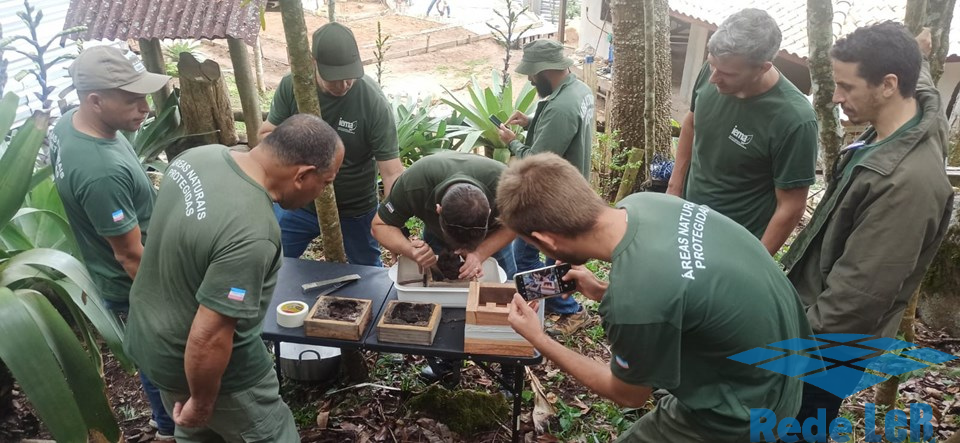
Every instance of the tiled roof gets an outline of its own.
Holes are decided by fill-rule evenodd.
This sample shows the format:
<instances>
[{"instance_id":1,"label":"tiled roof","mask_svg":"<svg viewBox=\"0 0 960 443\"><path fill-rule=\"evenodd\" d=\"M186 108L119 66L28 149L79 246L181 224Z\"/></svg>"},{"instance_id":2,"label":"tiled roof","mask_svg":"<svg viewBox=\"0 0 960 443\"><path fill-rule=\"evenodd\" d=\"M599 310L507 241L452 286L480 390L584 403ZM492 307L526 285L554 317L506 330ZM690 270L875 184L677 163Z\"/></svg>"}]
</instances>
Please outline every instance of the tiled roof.
<instances>
[{"instance_id":1,"label":"tiled roof","mask_svg":"<svg viewBox=\"0 0 960 443\"><path fill-rule=\"evenodd\" d=\"M777 22L781 29L782 37L781 50L804 59L808 56L807 33L806 0L712 0L708 2L701 0L669 0L669 6L674 14L711 25L715 27L733 12L746 8L754 8L766 10ZM902 21L905 13L906 0L834 0L834 37L841 37L851 32L858 27L886 20ZM960 4L956 6L950 36L949 56L960 54L960 10Z\"/></svg>"},{"instance_id":2,"label":"tiled roof","mask_svg":"<svg viewBox=\"0 0 960 443\"><path fill-rule=\"evenodd\" d=\"M145 38L170 38L213 39L230 37L244 40L248 44L253 45L260 29L259 10L265 0L93 0L71 0L64 28L83 25L89 28L80 38L87 40Z\"/></svg>"}]
</instances>

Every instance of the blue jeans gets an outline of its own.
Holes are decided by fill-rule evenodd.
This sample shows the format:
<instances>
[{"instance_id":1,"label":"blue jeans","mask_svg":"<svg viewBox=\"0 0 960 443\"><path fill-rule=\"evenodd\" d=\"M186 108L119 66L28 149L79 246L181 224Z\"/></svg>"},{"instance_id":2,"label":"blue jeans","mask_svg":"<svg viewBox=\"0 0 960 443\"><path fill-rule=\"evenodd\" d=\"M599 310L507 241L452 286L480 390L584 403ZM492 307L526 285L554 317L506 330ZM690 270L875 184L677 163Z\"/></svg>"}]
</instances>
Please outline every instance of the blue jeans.
<instances>
[{"instance_id":1,"label":"blue jeans","mask_svg":"<svg viewBox=\"0 0 960 443\"><path fill-rule=\"evenodd\" d=\"M500 267L504 269L508 283L512 282L514 275L517 271L517 266L514 257L513 247L509 244L492 256L497 262ZM445 249L444 245L441 239L437 236L426 230L424 236L424 241L431 246L434 253L439 254L441 250Z\"/></svg>"},{"instance_id":2,"label":"blue jeans","mask_svg":"<svg viewBox=\"0 0 960 443\"><path fill-rule=\"evenodd\" d=\"M546 263L540 260L540 251L519 237L512 244L514 256L518 272L525 272L555 264L555 259L547 258ZM581 308L580 304L571 296L564 299L563 297L555 297L547 298L544 306L545 312L564 315L577 313Z\"/></svg>"},{"instance_id":3,"label":"blue jeans","mask_svg":"<svg viewBox=\"0 0 960 443\"><path fill-rule=\"evenodd\" d=\"M152 415L153 420L157 423L158 432L167 435L174 435L175 424L165 409L163 405L159 391L145 375L142 371L138 371L143 390L147 397L151 407ZM129 303L115 302L103 299L104 305L120 319L121 314L126 314L129 310Z\"/></svg>"},{"instance_id":4,"label":"blue jeans","mask_svg":"<svg viewBox=\"0 0 960 443\"><path fill-rule=\"evenodd\" d=\"M371 224L378 208L374 209L368 213L353 217L339 216L345 251L349 263L353 264L382 267L380 246L371 234ZM299 258L313 239L321 235L316 213L304 208L293 210L286 210L274 203L274 211L281 229L281 239L284 257Z\"/></svg>"}]
</instances>

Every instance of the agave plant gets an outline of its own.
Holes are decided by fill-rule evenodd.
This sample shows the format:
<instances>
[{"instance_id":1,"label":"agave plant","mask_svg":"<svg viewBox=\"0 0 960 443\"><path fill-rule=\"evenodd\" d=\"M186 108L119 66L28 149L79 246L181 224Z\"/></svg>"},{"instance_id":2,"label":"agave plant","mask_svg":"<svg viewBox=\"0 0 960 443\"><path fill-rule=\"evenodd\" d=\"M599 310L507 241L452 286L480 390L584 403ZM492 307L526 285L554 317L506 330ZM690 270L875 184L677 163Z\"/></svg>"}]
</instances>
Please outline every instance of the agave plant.
<instances>
[{"instance_id":1,"label":"agave plant","mask_svg":"<svg viewBox=\"0 0 960 443\"><path fill-rule=\"evenodd\" d=\"M0 359L6 365L37 412L57 441L117 441L122 435L105 394L102 357L93 330L99 334L125 369L132 373L135 368L122 349L122 330L116 318L102 305L98 291L82 263L64 250L76 249L76 244L63 216L62 206L50 182L49 172L34 172L35 161L49 123L49 115L38 111L16 131L0 158L0 229L0 334L11 339L0 341ZM8 134L15 117L18 97L9 92L0 102L0 134ZM64 307L65 314L59 313L48 298L58 299ZM36 207L23 207L25 201Z\"/></svg>"},{"instance_id":2,"label":"agave plant","mask_svg":"<svg viewBox=\"0 0 960 443\"><path fill-rule=\"evenodd\" d=\"M492 114L505 123L515 111L528 112L535 100L536 90L527 82L514 100L512 81L502 85L499 72L493 71L492 75L493 83L491 87L481 88L475 77L468 89L472 102L466 105L447 90L451 98L442 101L464 116L465 125L452 125L448 127L447 137L463 139L457 149L462 152L472 151L478 144L493 148L495 158L503 162L509 161L510 153L506 146L500 139L496 127L489 118ZM524 139L518 134L523 130L518 126L511 127L520 140Z\"/></svg>"},{"instance_id":3,"label":"agave plant","mask_svg":"<svg viewBox=\"0 0 960 443\"><path fill-rule=\"evenodd\" d=\"M430 116L434 108L431 104L432 100L429 96L419 102L412 98L405 99L394 98L391 103L397 128L400 156L405 165L409 165L425 156L449 147L452 143L446 138L448 123L446 119Z\"/></svg>"}]
</instances>

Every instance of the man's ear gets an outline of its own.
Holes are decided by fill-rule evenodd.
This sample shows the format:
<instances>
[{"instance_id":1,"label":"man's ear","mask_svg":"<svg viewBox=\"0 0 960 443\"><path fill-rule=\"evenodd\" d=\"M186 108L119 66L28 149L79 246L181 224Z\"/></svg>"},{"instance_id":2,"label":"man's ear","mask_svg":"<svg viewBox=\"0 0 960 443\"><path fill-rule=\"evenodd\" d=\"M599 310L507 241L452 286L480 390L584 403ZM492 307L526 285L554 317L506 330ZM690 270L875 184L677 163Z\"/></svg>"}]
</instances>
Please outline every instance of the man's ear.
<instances>
[{"instance_id":1,"label":"man's ear","mask_svg":"<svg viewBox=\"0 0 960 443\"><path fill-rule=\"evenodd\" d=\"M442 208L440 204L436 204L436 212L437 214L441 214L441 212Z\"/></svg>"},{"instance_id":2,"label":"man's ear","mask_svg":"<svg viewBox=\"0 0 960 443\"><path fill-rule=\"evenodd\" d=\"M556 235L551 233L535 231L530 234L530 237L540 244L546 249L551 251L556 250L556 244L558 239Z\"/></svg>"},{"instance_id":3,"label":"man's ear","mask_svg":"<svg viewBox=\"0 0 960 443\"><path fill-rule=\"evenodd\" d=\"M316 166L308 165L301 165L296 167L294 177L294 181L298 187L302 187L308 178L309 180L310 175L314 175L318 172Z\"/></svg>"},{"instance_id":4,"label":"man's ear","mask_svg":"<svg viewBox=\"0 0 960 443\"><path fill-rule=\"evenodd\" d=\"M881 81L882 94L885 98L889 98L895 95L899 95L899 78L894 74L887 74Z\"/></svg>"},{"instance_id":5,"label":"man's ear","mask_svg":"<svg viewBox=\"0 0 960 443\"><path fill-rule=\"evenodd\" d=\"M768 61L765 61L761 66L760 70L761 74L765 74L767 72L774 66L772 62Z\"/></svg>"}]
</instances>

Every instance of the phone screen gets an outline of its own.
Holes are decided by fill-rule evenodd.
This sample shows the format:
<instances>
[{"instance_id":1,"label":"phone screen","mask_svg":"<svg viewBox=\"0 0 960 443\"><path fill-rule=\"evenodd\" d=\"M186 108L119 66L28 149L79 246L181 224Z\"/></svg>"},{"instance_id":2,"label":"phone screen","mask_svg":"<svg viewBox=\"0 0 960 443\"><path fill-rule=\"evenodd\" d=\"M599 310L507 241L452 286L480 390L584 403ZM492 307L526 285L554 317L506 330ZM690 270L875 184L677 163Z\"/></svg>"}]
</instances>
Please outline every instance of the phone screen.
<instances>
[{"instance_id":1,"label":"phone screen","mask_svg":"<svg viewBox=\"0 0 960 443\"><path fill-rule=\"evenodd\" d=\"M502 122L499 118L494 115L491 115L489 118L491 122L495 124L498 128L502 123Z\"/></svg>"},{"instance_id":2,"label":"phone screen","mask_svg":"<svg viewBox=\"0 0 960 443\"><path fill-rule=\"evenodd\" d=\"M515 281L518 292L525 300L530 300L559 295L571 292L575 290L575 282L566 282L561 279L570 269L570 264L563 264L538 269L531 271L516 274Z\"/></svg>"}]
</instances>

